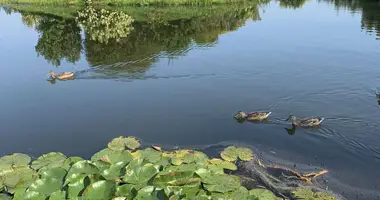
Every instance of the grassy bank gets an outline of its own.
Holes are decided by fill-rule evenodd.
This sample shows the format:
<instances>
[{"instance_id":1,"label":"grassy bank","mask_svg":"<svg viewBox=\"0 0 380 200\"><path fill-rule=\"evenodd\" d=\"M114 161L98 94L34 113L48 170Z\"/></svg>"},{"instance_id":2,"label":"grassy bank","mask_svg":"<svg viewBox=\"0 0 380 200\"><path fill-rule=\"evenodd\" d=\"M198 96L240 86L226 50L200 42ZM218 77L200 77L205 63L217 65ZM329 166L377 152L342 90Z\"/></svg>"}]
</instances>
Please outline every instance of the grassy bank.
<instances>
[{"instance_id":1,"label":"grassy bank","mask_svg":"<svg viewBox=\"0 0 380 200\"><path fill-rule=\"evenodd\" d=\"M91 3L95 5L202 5L223 4L228 4L249 1L251 0L93 0ZM0 4L19 4L40 5L84 5L86 0L0 0Z\"/></svg>"}]
</instances>

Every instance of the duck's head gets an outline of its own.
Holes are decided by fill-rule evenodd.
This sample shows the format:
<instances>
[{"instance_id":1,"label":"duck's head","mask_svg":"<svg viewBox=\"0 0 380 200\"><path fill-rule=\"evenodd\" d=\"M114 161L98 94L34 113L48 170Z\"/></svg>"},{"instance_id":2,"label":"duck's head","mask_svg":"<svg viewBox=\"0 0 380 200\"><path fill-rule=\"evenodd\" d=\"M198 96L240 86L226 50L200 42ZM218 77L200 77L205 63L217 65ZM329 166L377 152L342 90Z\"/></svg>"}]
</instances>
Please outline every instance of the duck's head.
<instances>
[{"instance_id":1,"label":"duck's head","mask_svg":"<svg viewBox=\"0 0 380 200\"><path fill-rule=\"evenodd\" d=\"M287 121L295 122L296 121L296 117L294 115L290 115L286 120Z\"/></svg>"},{"instance_id":2,"label":"duck's head","mask_svg":"<svg viewBox=\"0 0 380 200\"><path fill-rule=\"evenodd\" d=\"M54 80L55 76L55 73L53 71L49 71L48 75L50 75Z\"/></svg>"},{"instance_id":3,"label":"duck's head","mask_svg":"<svg viewBox=\"0 0 380 200\"><path fill-rule=\"evenodd\" d=\"M245 119L247 116L248 115L244 112L240 111L238 112L234 115L234 117L235 119L240 120Z\"/></svg>"}]
</instances>

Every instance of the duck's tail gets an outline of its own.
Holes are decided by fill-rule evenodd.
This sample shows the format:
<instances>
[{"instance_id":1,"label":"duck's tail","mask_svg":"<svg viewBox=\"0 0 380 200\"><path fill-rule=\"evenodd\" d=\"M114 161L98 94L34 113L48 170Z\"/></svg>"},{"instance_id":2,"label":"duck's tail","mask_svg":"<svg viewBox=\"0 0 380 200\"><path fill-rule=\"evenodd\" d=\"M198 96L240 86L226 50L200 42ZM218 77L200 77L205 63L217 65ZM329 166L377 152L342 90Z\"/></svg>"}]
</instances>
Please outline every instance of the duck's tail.
<instances>
[{"instance_id":1,"label":"duck's tail","mask_svg":"<svg viewBox=\"0 0 380 200\"><path fill-rule=\"evenodd\" d=\"M273 112L268 112L267 114L267 118L271 113Z\"/></svg>"},{"instance_id":2,"label":"duck's tail","mask_svg":"<svg viewBox=\"0 0 380 200\"><path fill-rule=\"evenodd\" d=\"M326 118L321 117L323 118L320 118L320 120L319 124L321 124L324 120Z\"/></svg>"}]
</instances>

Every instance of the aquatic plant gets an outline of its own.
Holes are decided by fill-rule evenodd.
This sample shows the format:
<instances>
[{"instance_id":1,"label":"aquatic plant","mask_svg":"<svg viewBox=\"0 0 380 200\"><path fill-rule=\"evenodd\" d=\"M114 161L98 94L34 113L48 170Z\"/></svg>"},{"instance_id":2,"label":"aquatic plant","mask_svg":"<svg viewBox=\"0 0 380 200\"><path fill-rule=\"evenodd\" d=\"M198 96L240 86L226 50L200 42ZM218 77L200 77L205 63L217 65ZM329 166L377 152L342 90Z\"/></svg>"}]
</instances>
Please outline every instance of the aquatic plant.
<instances>
[{"instance_id":1,"label":"aquatic plant","mask_svg":"<svg viewBox=\"0 0 380 200\"><path fill-rule=\"evenodd\" d=\"M128 36L131 30L133 30L132 22L134 21L130 16L122 12L112 11L107 10L103 9L96 9L88 5L84 10L79 11L76 20L83 28L89 37L90 36L91 40L97 41L101 43L108 43L109 39L114 39L117 41Z\"/></svg>"},{"instance_id":2,"label":"aquatic plant","mask_svg":"<svg viewBox=\"0 0 380 200\"><path fill-rule=\"evenodd\" d=\"M53 152L43 155L32 161L28 155L17 153L0 157L0 199L12 199L16 200L25 199L33 200L38 199L60 200L65 199L124 199L165 199L169 200L182 199L231 199L264 200L274 200L278 199L274 193L266 189L258 188L248 189L241 185L240 177L226 172L239 170L237 166L230 161L239 159L247 161L253 159L253 153L250 149L238 147L228 147L220 154L229 159L225 160L217 158L210 159L207 155L201 152L187 149L171 151L160 151L162 148L154 148L138 149L141 143L134 137L119 137L114 139L109 143L107 148L101 150L93 155L90 160L85 160L79 157L68 157L58 152ZM327 194L310 190L305 188L300 188L293 191L292 196L296 198L303 198L312 200L327 199L334 199L336 198Z\"/></svg>"}]
</instances>

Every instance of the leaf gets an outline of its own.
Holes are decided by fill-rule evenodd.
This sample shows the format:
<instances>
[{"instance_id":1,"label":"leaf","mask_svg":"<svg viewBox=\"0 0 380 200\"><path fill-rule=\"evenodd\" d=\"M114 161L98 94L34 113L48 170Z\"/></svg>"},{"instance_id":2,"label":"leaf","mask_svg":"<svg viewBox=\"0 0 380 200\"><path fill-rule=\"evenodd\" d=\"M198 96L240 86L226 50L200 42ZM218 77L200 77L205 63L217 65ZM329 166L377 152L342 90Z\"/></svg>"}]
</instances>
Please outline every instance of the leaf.
<instances>
[{"instance_id":1,"label":"leaf","mask_svg":"<svg viewBox=\"0 0 380 200\"><path fill-rule=\"evenodd\" d=\"M205 189L211 192L219 192L223 193L227 192L232 191L239 188L240 186L240 178L236 176L224 174L210 174L210 175L203 177L202 178L202 183L204 183L204 185Z\"/></svg>"},{"instance_id":2,"label":"leaf","mask_svg":"<svg viewBox=\"0 0 380 200\"><path fill-rule=\"evenodd\" d=\"M222 154L220 154L223 159L227 161L234 162L232 161L236 161L238 156L236 147L232 146L230 146L226 148L220 153Z\"/></svg>"},{"instance_id":3,"label":"leaf","mask_svg":"<svg viewBox=\"0 0 380 200\"><path fill-rule=\"evenodd\" d=\"M297 199L314 200L336 200L336 197L330 195L326 193L320 192L316 192L314 193L311 189L305 188L297 188L296 190L291 193L292 197Z\"/></svg>"},{"instance_id":4,"label":"leaf","mask_svg":"<svg viewBox=\"0 0 380 200\"><path fill-rule=\"evenodd\" d=\"M6 171L2 171L2 173L3 185L6 186L7 192L13 194L15 189L28 187L37 177L35 171L31 169L27 166L21 166L17 167L13 167L10 169Z\"/></svg>"},{"instance_id":5,"label":"leaf","mask_svg":"<svg viewBox=\"0 0 380 200\"><path fill-rule=\"evenodd\" d=\"M49 200L65 200L66 198L66 192L64 191L55 191L57 192L53 192L50 197Z\"/></svg>"},{"instance_id":6,"label":"leaf","mask_svg":"<svg viewBox=\"0 0 380 200\"><path fill-rule=\"evenodd\" d=\"M100 171L104 171L106 169L110 168L111 164L100 160L92 162L99 170Z\"/></svg>"},{"instance_id":7,"label":"leaf","mask_svg":"<svg viewBox=\"0 0 380 200\"><path fill-rule=\"evenodd\" d=\"M104 148L106 149L103 149L96 153L91 157L91 161L97 161L102 159L105 155L113 153L111 152L113 151L108 148Z\"/></svg>"},{"instance_id":8,"label":"leaf","mask_svg":"<svg viewBox=\"0 0 380 200\"><path fill-rule=\"evenodd\" d=\"M249 161L253 159L253 151L251 149L239 147L238 149L237 147L237 151L239 159L245 161Z\"/></svg>"},{"instance_id":9,"label":"leaf","mask_svg":"<svg viewBox=\"0 0 380 200\"><path fill-rule=\"evenodd\" d=\"M214 159L209 160L210 163L218 166L224 169L233 170L237 170L237 166L234 164L230 162L219 159L214 158Z\"/></svg>"},{"instance_id":10,"label":"leaf","mask_svg":"<svg viewBox=\"0 0 380 200\"><path fill-rule=\"evenodd\" d=\"M154 179L152 184L158 187L173 186L192 185L196 185L200 184L201 179L195 176L193 171L172 171L174 172L162 173L158 174Z\"/></svg>"},{"instance_id":11,"label":"leaf","mask_svg":"<svg viewBox=\"0 0 380 200\"><path fill-rule=\"evenodd\" d=\"M125 168L124 168L126 164L124 162L120 162L113 165L111 165L109 169L105 169L102 173L102 175L105 179L109 180L113 180L121 178L119 177L125 174Z\"/></svg>"},{"instance_id":12,"label":"leaf","mask_svg":"<svg viewBox=\"0 0 380 200\"><path fill-rule=\"evenodd\" d=\"M91 184L87 188L84 192L82 196L86 198L87 199L112 199L113 196L116 191L116 183L112 181L102 180Z\"/></svg>"},{"instance_id":13,"label":"leaf","mask_svg":"<svg viewBox=\"0 0 380 200\"><path fill-rule=\"evenodd\" d=\"M240 199L238 200L244 199L248 199L249 194L248 190L244 187L240 186L238 189L228 193L228 196L232 199ZM275 200L274 198L272 199L267 199L270 200ZM265 198L264 198L261 200L265 200Z\"/></svg>"},{"instance_id":14,"label":"leaf","mask_svg":"<svg viewBox=\"0 0 380 200\"><path fill-rule=\"evenodd\" d=\"M172 158L171 161L172 164L178 166L182 164L183 163L183 159L179 158Z\"/></svg>"},{"instance_id":15,"label":"leaf","mask_svg":"<svg viewBox=\"0 0 380 200\"><path fill-rule=\"evenodd\" d=\"M144 159L152 163L154 163L158 162L161 158L162 153L154 150L155 149L148 148L147 149L141 150L140 153L141 154L140 158Z\"/></svg>"},{"instance_id":16,"label":"leaf","mask_svg":"<svg viewBox=\"0 0 380 200\"><path fill-rule=\"evenodd\" d=\"M276 196L270 191L266 189L262 189L258 188L260 189L253 189L249 191L250 198L251 197L253 197L253 200L272 200L276 199Z\"/></svg>"},{"instance_id":17,"label":"leaf","mask_svg":"<svg viewBox=\"0 0 380 200\"><path fill-rule=\"evenodd\" d=\"M46 198L46 196L37 192L33 191L27 191L26 190L25 195L23 199L30 200L45 200Z\"/></svg>"},{"instance_id":18,"label":"leaf","mask_svg":"<svg viewBox=\"0 0 380 200\"><path fill-rule=\"evenodd\" d=\"M0 158L0 164L1 168L5 167L16 166L20 166L27 165L30 163L31 159L28 155L20 153L15 153L13 154L4 156Z\"/></svg>"},{"instance_id":19,"label":"leaf","mask_svg":"<svg viewBox=\"0 0 380 200\"><path fill-rule=\"evenodd\" d=\"M159 171L151 164L146 164L142 166L138 167L135 166L137 165L133 165L132 161L126 168L126 173L123 178L123 181L127 183L136 184L141 184L146 183Z\"/></svg>"},{"instance_id":20,"label":"leaf","mask_svg":"<svg viewBox=\"0 0 380 200\"><path fill-rule=\"evenodd\" d=\"M51 168L49 169L41 169L39 173L41 176L41 178L55 178L59 180L64 180L62 179L66 176L67 172L65 169L61 168Z\"/></svg>"},{"instance_id":21,"label":"leaf","mask_svg":"<svg viewBox=\"0 0 380 200\"><path fill-rule=\"evenodd\" d=\"M30 186L27 192L29 191L32 192L36 192L43 195L48 196L52 194L54 192L61 189L62 187L62 182L64 181L54 178L44 178L42 179L38 179L33 183Z\"/></svg>"},{"instance_id":22,"label":"leaf","mask_svg":"<svg viewBox=\"0 0 380 200\"><path fill-rule=\"evenodd\" d=\"M11 200L12 198L12 197L6 194L2 193L0 193L0 200Z\"/></svg>"},{"instance_id":23,"label":"leaf","mask_svg":"<svg viewBox=\"0 0 380 200\"><path fill-rule=\"evenodd\" d=\"M123 196L128 198L126 199L132 199L137 195L137 191L134 187L134 185L130 184L123 184L125 185L118 186L116 192L118 197L119 196Z\"/></svg>"},{"instance_id":24,"label":"leaf","mask_svg":"<svg viewBox=\"0 0 380 200\"><path fill-rule=\"evenodd\" d=\"M59 152L50 152L52 153L45 154L39 157L37 160L33 161L31 167L36 170L38 170L44 167L51 168L57 167L61 167L66 159L66 156Z\"/></svg>"},{"instance_id":25,"label":"leaf","mask_svg":"<svg viewBox=\"0 0 380 200\"><path fill-rule=\"evenodd\" d=\"M121 137L115 138L110 142L108 144L108 148L114 151L121 151L125 150L125 146L126 146L125 142L125 138L123 136L119 136Z\"/></svg>"},{"instance_id":26,"label":"leaf","mask_svg":"<svg viewBox=\"0 0 380 200\"><path fill-rule=\"evenodd\" d=\"M128 148L133 150L138 148L140 147L140 143L139 140L134 137L129 137L125 138L125 144Z\"/></svg>"},{"instance_id":27,"label":"leaf","mask_svg":"<svg viewBox=\"0 0 380 200\"><path fill-rule=\"evenodd\" d=\"M84 190L90 183L89 179L86 174L80 174L68 184L67 194L69 199L73 199L81 195Z\"/></svg>"},{"instance_id":28,"label":"leaf","mask_svg":"<svg viewBox=\"0 0 380 200\"><path fill-rule=\"evenodd\" d=\"M62 168L68 171L72 165L79 161L83 160L83 158L77 157L70 157L66 159L63 164Z\"/></svg>"},{"instance_id":29,"label":"leaf","mask_svg":"<svg viewBox=\"0 0 380 200\"><path fill-rule=\"evenodd\" d=\"M79 176L81 179L82 177L82 175L87 175L85 176L92 174L96 174L100 173L97 167L89 161L83 160L84 161L79 161L73 165L72 166L69 171L66 177L65 184L63 185L65 185L73 181L77 181Z\"/></svg>"}]
</instances>

